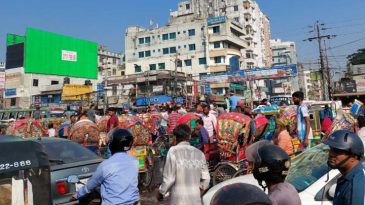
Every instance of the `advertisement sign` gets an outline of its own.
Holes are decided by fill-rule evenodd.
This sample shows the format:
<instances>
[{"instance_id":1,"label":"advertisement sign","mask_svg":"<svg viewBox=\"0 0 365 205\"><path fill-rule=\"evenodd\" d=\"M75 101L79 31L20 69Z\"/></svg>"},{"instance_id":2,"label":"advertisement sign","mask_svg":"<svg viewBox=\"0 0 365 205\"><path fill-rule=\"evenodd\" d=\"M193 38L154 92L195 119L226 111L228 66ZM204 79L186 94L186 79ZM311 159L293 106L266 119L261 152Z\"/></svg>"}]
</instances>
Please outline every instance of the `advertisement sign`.
<instances>
[{"instance_id":1,"label":"advertisement sign","mask_svg":"<svg viewBox=\"0 0 365 205\"><path fill-rule=\"evenodd\" d=\"M207 83L204 83L204 94L211 95L212 92L211 87L209 82L205 82Z\"/></svg>"},{"instance_id":2,"label":"advertisement sign","mask_svg":"<svg viewBox=\"0 0 365 205\"><path fill-rule=\"evenodd\" d=\"M153 92L163 92L163 85L159 85L157 86L153 86Z\"/></svg>"},{"instance_id":3,"label":"advertisement sign","mask_svg":"<svg viewBox=\"0 0 365 205\"><path fill-rule=\"evenodd\" d=\"M98 98L104 96L104 84L102 83L97 83L97 96Z\"/></svg>"},{"instance_id":4,"label":"advertisement sign","mask_svg":"<svg viewBox=\"0 0 365 205\"><path fill-rule=\"evenodd\" d=\"M77 60L77 52L73 51L62 50L62 60L65 61L72 61L76 62Z\"/></svg>"},{"instance_id":5,"label":"advertisement sign","mask_svg":"<svg viewBox=\"0 0 365 205\"><path fill-rule=\"evenodd\" d=\"M226 17L224 16L220 16L216 17L208 18L207 21L208 26L211 25L220 23L224 23L226 21Z\"/></svg>"},{"instance_id":6,"label":"advertisement sign","mask_svg":"<svg viewBox=\"0 0 365 205\"><path fill-rule=\"evenodd\" d=\"M65 84L63 88L62 95L62 100L65 101L77 101L84 100L82 99L87 97L86 93L87 94L91 94L92 92L92 85L79 85Z\"/></svg>"},{"instance_id":7,"label":"advertisement sign","mask_svg":"<svg viewBox=\"0 0 365 205\"><path fill-rule=\"evenodd\" d=\"M227 82L238 82L254 80L267 79L285 78L288 77L297 76L298 72L296 63L291 65L276 66L269 68L261 68L245 70L233 71L215 74L202 75L201 78L202 81L211 82L220 82L218 83Z\"/></svg>"},{"instance_id":8,"label":"advertisement sign","mask_svg":"<svg viewBox=\"0 0 365 205\"><path fill-rule=\"evenodd\" d=\"M322 77L322 75L320 71L315 71L310 73L310 79L313 81L320 80L324 79Z\"/></svg>"},{"instance_id":9,"label":"advertisement sign","mask_svg":"<svg viewBox=\"0 0 365 205\"><path fill-rule=\"evenodd\" d=\"M172 100L174 99L170 96L162 95L158 96L142 97L136 99L136 106L145 106L159 104L170 102L174 101ZM178 104L183 104L183 102L184 102L182 97L177 97L176 101L177 101Z\"/></svg>"},{"instance_id":10,"label":"advertisement sign","mask_svg":"<svg viewBox=\"0 0 365 205\"><path fill-rule=\"evenodd\" d=\"M246 89L246 85L238 84L231 83L229 86L229 89L232 90L245 90Z\"/></svg>"},{"instance_id":11,"label":"advertisement sign","mask_svg":"<svg viewBox=\"0 0 365 205\"><path fill-rule=\"evenodd\" d=\"M16 95L16 88L11 88L13 89L6 89L5 92L5 96L11 96Z\"/></svg>"},{"instance_id":12,"label":"advertisement sign","mask_svg":"<svg viewBox=\"0 0 365 205\"><path fill-rule=\"evenodd\" d=\"M98 47L97 43L92 42L49 32L31 28L26 29L26 36L25 40L26 48L24 54L25 58L24 69L25 73L33 73L46 74L77 77L93 79L97 79L98 64L97 57Z\"/></svg>"}]
</instances>

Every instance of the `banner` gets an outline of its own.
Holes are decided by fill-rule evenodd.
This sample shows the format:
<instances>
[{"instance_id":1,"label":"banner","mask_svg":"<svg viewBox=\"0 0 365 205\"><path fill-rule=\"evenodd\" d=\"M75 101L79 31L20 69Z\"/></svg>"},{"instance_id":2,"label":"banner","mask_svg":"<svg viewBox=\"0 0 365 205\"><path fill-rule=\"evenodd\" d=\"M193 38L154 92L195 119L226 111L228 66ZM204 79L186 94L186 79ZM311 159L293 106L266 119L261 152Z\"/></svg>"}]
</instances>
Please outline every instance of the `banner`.
<instances>
[{"instance_id":1,"label":"banner","mask_svg":"<svg viewBox=\"0 0 365 205\"><path fill-rule=\"evenodd\" d=\"M169 102L172 102L173 98L171 96L161 95L159 96L141 97L137 98L136 101L136 106L146 106L150 105L161 104ZM183 104L184 102L183 98L181 97L177 97L176 99L176 103L179 104Z\"/></svg>"},{"instance_id":2,"label":"banner","mask_svg":"<svg viewBox=\"0 0 365 205\"><path fill-rule=\"evenodd\" d=\"M284 78L288 77L297 76L298 73L296 64L291 64L293 65L274 66L270 68L261 68L245 70L233 71L221 73L214 74L202 75L201 78L202 81L211 82L220 82L218 83L227 82L238 82L256 80L265 79L269 79Z\"/></svg>"},{"instance_id":3,"label":"banner","mask_svg":"<svg viewBox=\"0 0 365 205\"><path fill-rule=\"evenodd\" d=\"M77 85L68 84L64 85L62 93L62 100L65 101L79 101L85 99L86 99L87 95L92 93L92 85Z\"/></svg>"}]
</instances>

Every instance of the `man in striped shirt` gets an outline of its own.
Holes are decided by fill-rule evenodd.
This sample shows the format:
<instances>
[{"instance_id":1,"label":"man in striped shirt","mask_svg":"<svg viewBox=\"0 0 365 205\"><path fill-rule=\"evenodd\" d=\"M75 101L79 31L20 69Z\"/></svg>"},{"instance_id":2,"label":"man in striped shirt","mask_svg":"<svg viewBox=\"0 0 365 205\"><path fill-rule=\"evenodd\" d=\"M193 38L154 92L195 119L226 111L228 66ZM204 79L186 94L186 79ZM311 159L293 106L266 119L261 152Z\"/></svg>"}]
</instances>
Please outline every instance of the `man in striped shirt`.
<instances>
[{"instance_id":1,"label":"man in striped shirt","mask_svg":"<svg viewBox=\"0 0 365 205\"><path fill-rule=\"evenodd\" d=\"M175 128L176 127L177 127L179 119L183 116L176 111L178 110L176 106L175 105L172 109L171 113L169 114L168 121L168 132L166 133L171 134Z\"/></svg>"}]
</instances>

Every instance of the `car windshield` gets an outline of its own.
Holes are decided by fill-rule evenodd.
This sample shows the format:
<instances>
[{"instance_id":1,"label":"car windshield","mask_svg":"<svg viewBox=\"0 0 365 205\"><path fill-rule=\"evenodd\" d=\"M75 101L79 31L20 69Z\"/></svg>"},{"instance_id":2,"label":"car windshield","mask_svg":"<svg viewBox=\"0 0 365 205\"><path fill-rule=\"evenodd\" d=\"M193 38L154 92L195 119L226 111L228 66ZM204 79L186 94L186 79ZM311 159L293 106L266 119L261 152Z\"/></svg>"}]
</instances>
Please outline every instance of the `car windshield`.
<instances>
[{"instance_id":1,"label":"car windshield","mask_svg":"<svg viewBox=\"0 0 365 205\"><path fill-rule=\"evenodd\" d=\"M299 193L304 190L308 187L315 182L329 171L329 169L327 165L327 161L329 148L328 146L323 144L319 144L319 145L307 150L302 154L292 160L292 163L286 181L292 184L296 188Z\"/></svg>"},{"instance_id":2,"label":"car windshield","mask_svg":"<svg viewBox=\"0 0 365 205\"><path fill-rule=\"evenodd\" d=\"M42 144L48 156L51 165L60 164L64 164L77 162L91 160L100 158L97 155L86 148L76 143L68 141L49 141L42 143Z\"/></svg>"}]
</instances>

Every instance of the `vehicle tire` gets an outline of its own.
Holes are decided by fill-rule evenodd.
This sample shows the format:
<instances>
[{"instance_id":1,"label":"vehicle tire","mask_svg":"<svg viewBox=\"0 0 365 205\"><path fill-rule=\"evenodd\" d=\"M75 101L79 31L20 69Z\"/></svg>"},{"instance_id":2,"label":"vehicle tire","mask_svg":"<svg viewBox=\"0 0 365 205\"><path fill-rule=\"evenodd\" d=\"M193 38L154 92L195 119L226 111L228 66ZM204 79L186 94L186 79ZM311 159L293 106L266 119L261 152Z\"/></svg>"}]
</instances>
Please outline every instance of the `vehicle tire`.
<instances>
[{"instance_id":1,"label":"vehicle tire","mask_svg":"<svg viewBox=\"0 0 365 205\"><path fill-rule=\"evenodd\" d=\"M213 186L219 183L227 180L233 178L234 175L236 174L237 170L234 166L227 164L221 164L214 170L213 175Z\"/></svg>"},{"instance_id":2,"label":"vehicle tire","mask_svg":"<svg viewBox=\"0 0 365 205\"><path fill-rule=\"evenodd\" d=\"M152 183L153 177L154 167L155 161L154 163L154 158L150 150L149 150L147 155L146 158L146 172L139 173L139 180L141 188L143 188L149 190Z\"/></svg>"},{"instance_id":3,"label":"vehicle tire","mask_svg":"<svg viewBox=\"0 0 365 205\"><path fill-rule=\"evenodd\" d=\"M239 177L237 176L242 176L247 174L247 170L245 169L241 169L239 170L234 174L232 178Z\"/></svg>"}]
</instances>

